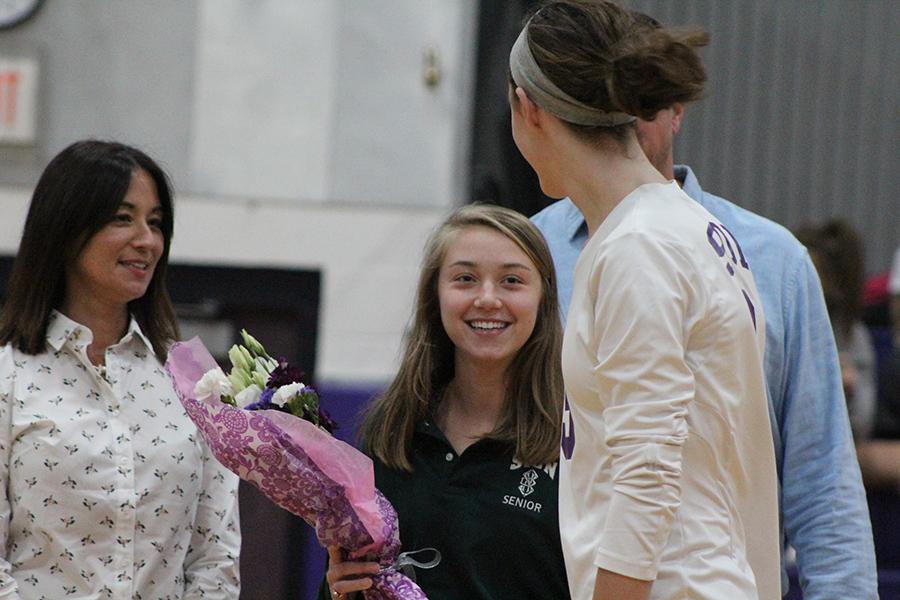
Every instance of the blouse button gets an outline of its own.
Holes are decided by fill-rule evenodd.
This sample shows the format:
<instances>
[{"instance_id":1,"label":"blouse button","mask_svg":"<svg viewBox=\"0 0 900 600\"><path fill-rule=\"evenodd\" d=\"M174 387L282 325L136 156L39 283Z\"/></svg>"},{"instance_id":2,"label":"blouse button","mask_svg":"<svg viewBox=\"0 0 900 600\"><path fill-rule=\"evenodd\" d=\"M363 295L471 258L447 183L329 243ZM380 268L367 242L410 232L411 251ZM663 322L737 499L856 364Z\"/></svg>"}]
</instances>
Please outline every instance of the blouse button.
<instances>
[{"instance_id":1,"label":"blouse button","mask_svg":"<svg viewBox=\"0 0 900 600\"><path fill-rule=\"evenodd\" d=\"M445 458L447 462L451 462L454 458L454 457L453 453L449 452L445 455Z\"/></svg>"}]
</instances>

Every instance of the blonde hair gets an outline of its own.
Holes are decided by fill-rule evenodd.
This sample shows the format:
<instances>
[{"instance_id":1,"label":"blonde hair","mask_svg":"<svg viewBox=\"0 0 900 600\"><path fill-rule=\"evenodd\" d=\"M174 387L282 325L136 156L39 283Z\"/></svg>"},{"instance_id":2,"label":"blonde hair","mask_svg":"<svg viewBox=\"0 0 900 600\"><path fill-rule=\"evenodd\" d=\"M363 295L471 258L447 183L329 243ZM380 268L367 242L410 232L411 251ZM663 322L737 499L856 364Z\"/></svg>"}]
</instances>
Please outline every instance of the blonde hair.
<instances>
[{"instance_id":1,"label":"blonde hair","mask_svg":"<svg viewBox=\"0 0 900 600\"><path fill-rule=\"evenodd\" d=\"M498 423L488 437L509 442L515 446L515 457L524 464L535 465L549 464L558 460L563 389L560 361L561 349L561 325L558 309L556 278L550 253L540 232L526 217L512 210L492 205L469 205L455 211L431 236L427 242L417 288L417 294L412 326L405 339L401 366L390 386L368 409L361 430L364 448L389 467L408 471L412 469L409 456L413 434L417 424L431 414L445 387L454 377L454 346L442 326L437 288L440 269L448 246L462 230L477 226L494 229L516 243L535 265L541 277L542 291L534 331L512 361L506 374L506 400Z\"/></svg>"}]
</instances>

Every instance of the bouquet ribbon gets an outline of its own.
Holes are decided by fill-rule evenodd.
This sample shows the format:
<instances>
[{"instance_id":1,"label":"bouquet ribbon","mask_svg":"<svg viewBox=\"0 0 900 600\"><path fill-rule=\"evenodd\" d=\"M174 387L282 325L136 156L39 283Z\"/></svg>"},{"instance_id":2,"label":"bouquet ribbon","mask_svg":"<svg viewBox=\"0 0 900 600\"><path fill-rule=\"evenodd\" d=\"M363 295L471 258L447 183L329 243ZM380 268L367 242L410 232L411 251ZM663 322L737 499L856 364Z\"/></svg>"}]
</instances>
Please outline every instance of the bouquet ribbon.
<instances>
[{"instance_id":1,"label":"bouquet ribbon","mask_svg":"<svg viewBox=\"0 0 900 600\"><path fill-rule=\"evenodd\" d=\"M277 410L248 411L224 403L214 397L196 398L194 391L196 384L206 372L219 367L200 340L195 338L172 345L165 366L173 381L176 393L215 457L227 468L256 487L277 505L302 518L314 528L322 546L338 546L348 551L351 559L374 555L383 570L373 577L373 587L364 591L364 597L370 600L427 600L421 589L397 568L417 564L427 569L438 563L419 563L411 558L412 552L401 556L397 514L393 507L375 486L372 460L356 449L305 420Z\"/></svg>"},{"instance_id":2,"label":"bouquet ribbon","mask_svg":"<svg viewBox=\"0 0 900 600\"><path fill-rule=\"evenodd\" d=\"M392 570L397 571L401 571L413 581L416 581L415 574L413 567L424 569L430 569L438 565L442 559L441 554L436 548L425 548L417 550L411 551L401 553L392 565L382 567L379 572L382 573ZM420 561L411 557L417 554L425 553L426 552L433 553L433 559L426 561Z\"/></svg>"}]
</instances>

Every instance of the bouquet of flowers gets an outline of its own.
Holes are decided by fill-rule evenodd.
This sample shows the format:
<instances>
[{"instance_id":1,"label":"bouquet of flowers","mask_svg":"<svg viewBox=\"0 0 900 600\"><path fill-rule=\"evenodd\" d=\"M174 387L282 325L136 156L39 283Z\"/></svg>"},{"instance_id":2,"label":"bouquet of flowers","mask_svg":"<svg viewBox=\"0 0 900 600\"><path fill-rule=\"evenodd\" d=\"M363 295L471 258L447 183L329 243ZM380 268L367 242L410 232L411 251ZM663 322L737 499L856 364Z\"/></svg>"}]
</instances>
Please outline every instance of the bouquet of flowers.
<instances>
[{"instance_id":1,"label":"bouquet of flowers","mask_svg":"<svg viewBox=\"0 0 900 600\"><path fill-rule=\"evenodd\" d=\"M374 555L383 568L374 578L374 586L363 593L368 600L418 600L427 598L419 587L397 569L414 562L401 554L396 511L375 486L372 461L353 447L329 434L336 425L321 408L316 391L302 382L302 373L285 361L272 359L258 341L242 330L243 345L234 345L228 353L233 369L227 375L218 365L198 338L174 344L169 352L166 368L172 379L178 396L214 455L224 466L255 486L279 506L301 517L315 529L318 540L324 546L338 546L348 551L350 559Z\"/></svg>"}]
</instances>

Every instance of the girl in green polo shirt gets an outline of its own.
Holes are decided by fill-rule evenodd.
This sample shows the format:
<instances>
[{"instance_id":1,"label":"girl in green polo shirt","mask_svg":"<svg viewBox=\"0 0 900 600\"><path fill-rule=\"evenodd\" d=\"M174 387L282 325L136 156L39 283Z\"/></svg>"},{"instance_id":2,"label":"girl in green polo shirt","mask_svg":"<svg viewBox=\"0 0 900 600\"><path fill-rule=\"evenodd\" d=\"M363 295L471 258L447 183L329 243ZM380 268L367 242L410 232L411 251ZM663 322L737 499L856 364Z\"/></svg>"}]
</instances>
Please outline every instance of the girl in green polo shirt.
<instances>
[{"instance_id":1,"label":"girl in green polo shirt","mask_svg":"<svg viewBox=\"0 0 900 600\"><path fill-rule=\"evenodd\" d=\"M416 580L431 600L479 600L520 598L558 600L569 597L560 543L557 517L558 461L563 390L560 363L561 330L552 260L541 234L523 215L497 206L474 205L457 210L434 232L427 244L419 280L413 325L406 339L401 368L386 392L369 409L362 430L363 447L374 460L376 484L398 511L403 551L435 547L443 556L437 567L416 570ZM327 579L331 596L342 599L369 587L378 563L347 561L338 548L331 548Z\"/></svg>"}]
</instances>

